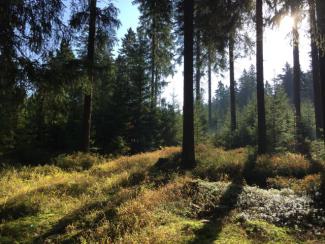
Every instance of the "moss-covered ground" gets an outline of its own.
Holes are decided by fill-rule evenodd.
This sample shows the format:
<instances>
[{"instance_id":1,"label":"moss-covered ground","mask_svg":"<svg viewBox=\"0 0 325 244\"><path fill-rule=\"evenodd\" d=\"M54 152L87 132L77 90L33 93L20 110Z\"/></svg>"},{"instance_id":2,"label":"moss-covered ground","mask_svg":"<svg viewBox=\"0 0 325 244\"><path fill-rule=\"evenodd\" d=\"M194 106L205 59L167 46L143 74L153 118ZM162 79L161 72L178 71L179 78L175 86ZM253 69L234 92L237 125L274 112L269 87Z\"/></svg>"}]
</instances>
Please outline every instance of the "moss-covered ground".
<instances>
[{"instance_id":1,"label":"moss-covered ground","mask_svg":"<svg viewBox=\"0 0 325 244\"><path fill-rule=\"evenodd\" d=\"M180 163L180 148L175 147L167 148L158 151L114 159L82 154L60 156L50 165L31 167L4 167L0 172L0 243L237 243L325 243L325 215L321 204L322 196L322 161L311 161L300 155L290 153L278 155L257 157L252 149L246 148L229 151L202 145L197 148L198 166L192 170L183 170Z\"/></svg>"}]
</instances>

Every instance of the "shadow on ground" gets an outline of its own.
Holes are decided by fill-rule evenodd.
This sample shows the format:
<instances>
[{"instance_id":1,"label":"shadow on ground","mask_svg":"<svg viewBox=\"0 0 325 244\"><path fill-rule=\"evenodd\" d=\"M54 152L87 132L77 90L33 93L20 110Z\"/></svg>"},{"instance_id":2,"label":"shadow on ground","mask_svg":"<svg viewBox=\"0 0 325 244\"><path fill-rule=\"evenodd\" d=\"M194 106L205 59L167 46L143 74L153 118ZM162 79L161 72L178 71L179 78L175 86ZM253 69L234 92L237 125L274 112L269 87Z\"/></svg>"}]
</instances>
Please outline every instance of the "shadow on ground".
<instances>
[{"instance_id":1,"label":"shadow on ground","mask_svg":"<svg viewBox=\"0 0 325 244\"><path fill-rule=\"evenodd\" d=\"M48 231L34 240L35 243L44 243L47 239L56 238L65 234L66 230L69 226L79 226L81 231L96 229L97 225L102 220L108 220L113 223L116 222L117 213L116 211L119 206L125 202L137 197L140 192L136 189L143 184L151 184L157 188L167 184L173 179L174 174L178 175L183 173L179 166L179 155L176 154L167 159L161 158L151 167L147 173L143 172L135 172L124 182L121 185L111 192L109 197L104 201L99 201L85 205L62 218ZM130 195L124 196L122 193L122 197L119 195L120 187L124 188L130 189ZM91 221L87 221L85 216L91 212L98 212L95 217L92 218ZM67 241L73 242L78 238L79 232L74 236L70 236ZM113 229L111 234L109 232L109 237L113 239L116 234Z\"/></svg>"},{"instance_id":2,"label":"shadow on ground","mask_svg":"<svg viewBox=\"0 0 325 244\"><path fill-rule=\"evenodd\" d=\"M189 243L194 244L200 243L205 244L214 243L215 240L217 240L222 230L224 223L230 215L231 211L235 209L238 201L239 197L243 190L243 186L245 181L249 181L250 174L249 173L254 167L256 160L256 154L251 154L248 159L245 163L242 172L238 176L234 177L232 181L220 199L219 203L211 212L207 214L209 217L203 227L195 232L195 238Z\"/></svg>"}]
</instances>

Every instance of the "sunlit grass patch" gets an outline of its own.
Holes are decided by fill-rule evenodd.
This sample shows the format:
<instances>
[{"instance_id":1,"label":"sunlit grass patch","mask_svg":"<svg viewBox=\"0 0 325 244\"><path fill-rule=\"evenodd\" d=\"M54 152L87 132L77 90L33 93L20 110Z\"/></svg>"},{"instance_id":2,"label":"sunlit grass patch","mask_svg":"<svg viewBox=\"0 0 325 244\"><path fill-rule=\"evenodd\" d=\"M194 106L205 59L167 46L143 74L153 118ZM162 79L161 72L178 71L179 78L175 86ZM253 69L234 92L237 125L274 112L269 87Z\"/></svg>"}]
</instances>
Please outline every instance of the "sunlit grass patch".
<instances>
[{"instance_id":1,"label":"sunlit grass patch","mask_svg":"<svg viewBox=\"0 0 325 244\"><path fill-rule=\"evenodd\" d=\"M8 167L0 171L0 217L1 221L0 228L0 242L6 242L11 243L15 241L29 243L49 231L51 237L58 229L65 234L59 235L58 240L76 239L80 232L85 230L84 226L91 226L91 230L97 229L94 233L103 233L105 223L100 224L98 228L93 228L93 223L100 219L107 221L103 216L103 211L111 206L114 210L117 205L121 204L138 192L140 182L135 179L136 174L140 175L146 173L157 162L160 157L168 157L174 153L179 152L179 147L163 149L155 152L120 158L115 160L105 160L94 155L77 154L64 156L60 158L65 162L54 165L49 165L33 167L24 167L18 168ZM132 184L137 185L134 191L123 190L124 187L128 188ZM19 230L19 235L12 234ZM115 204L110 203L113 198Z\"/></svg>"},{"instance_id":2,"label":"sunlit grass patch","mask_svg":"<svg viewBox=\"0 0 325 244\"><path fill-rule=\"evenodd\" d=\"M257 156L255 152L252 148L243 148L232 150L224 150L220 148L215 148L211 146L199 145L197 149L197 158L198 162L197 167L193 170L193 174L203 179L207 179L212 181L216 181L220 180L225 181L231 181L240 178L244 178L248 183L266 187L268 178L282 177L302 179L311 174L318 174L322 169L320 162L311 162L303 155L291 153L285 153L273 155L265 155Z\"/></svg>"},{"instance_id":3,"label":"sunlit grass patch","mask_svg":"<svg viewBox=\"0 0 325 244\"><path fill-rule=\"evenodd\" d=\"M198 165L193 171L185 171L181 166L180 148L174 147L137 155L112 159L100 159L89 168L65 169L55 166L46 166L14 168L7 168L1 171L0 190L0 243L30 243L34 242L45 243L177 243L228 243L288 243L296 237L289 231L295 223L290 220L292 216L308 216L307 209L312 208L311 199L303 193L296 195L294 191L282 188L297 188L304 185L308 188L316 179L320 179L319 174L308 175L301 179L285 176L276 176L268 181L281 190L268 190L246 185L245 180L239 181L234 179L255 175L247 169L254 169L254 151L246 148L226 151L222 149L202 145L197 148ZM257 158L271 165L271 172L281 172L273 169L296 167L289 161L296 158L301 161L297 165L298 169L306 169L305 162L310 163L298 155L277 155ZM243 210L246 219L238 221L237 214ZM300 204L306 204L307 208L295 209ZM315 217L310 223L317 225ZM280 226L288 221L288 227ZM287 213L293 214L287 217Z\"/></svg>"},{"instance_id":4,"label":"sunlit grass patch","mask_svg":"<svg viewBox=\"0 0 325 244\"><path fill-rule=\"evenodd\" d=\"M53 161L54 164L64 170L75 171L80 171L89 169L93 166L101 163L105 161L105 158L100 156L101 155L85 153L78 152L73 154L67 155L63 154L56 157Z\"/></svg>"},{"instance_id":5,"label":"sunlit grass patch","mask_svg":"<svg viewBox=\"0 0 325 244\"><path fill-rule=\"evenodd\" d=\"M201 178L205 178L216 181L217 180L230 180L239 176L242 174L245 167L245 165L248 161L251 153L252 153L250 149L244 148L226 151L220 148L215 148L211 146L200 145L197 150L198 166L194 170L194 174Z\"/></svg>"},{"instance_id":6,"label":"sunlit grass patch","mask_svg":"<svg viewBox=\"0 0 325 244\"><path fill-rule=\"evenodd\" d=\"M272 224L267 223L266 221L256 220L251 220L253 221L248 221L242 224L242 227L245 231L248 239L253 243L276 243L280 244L283 243L289 244L293 244L297 243L297 239L290 235L290 230L289 232L288 228L282 227L278 227Z\"/></svg>"}]
</instances>

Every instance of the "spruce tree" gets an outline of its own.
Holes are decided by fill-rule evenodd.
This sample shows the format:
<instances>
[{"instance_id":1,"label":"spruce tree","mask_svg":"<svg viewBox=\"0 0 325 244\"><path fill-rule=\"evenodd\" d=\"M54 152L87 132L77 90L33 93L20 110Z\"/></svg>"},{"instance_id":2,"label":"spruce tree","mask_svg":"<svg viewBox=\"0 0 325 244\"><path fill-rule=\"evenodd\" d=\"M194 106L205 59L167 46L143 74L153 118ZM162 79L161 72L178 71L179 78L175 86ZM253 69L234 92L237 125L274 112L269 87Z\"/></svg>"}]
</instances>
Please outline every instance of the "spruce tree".
<instances>
[{"instance_id":1,"label":"spruce tree","mask_svg":"<svg viewBox=\"0 0 325 244\"><path fill-rule=\"evenodd\" d=\"M19 115L25 99L27 95L27 88L32 83L31 80L35 73L35 70L39 60L35 60L35 57L42 56L46 56L48 52L60 37L62 24L61 14L64 8L63 2L59 0L55 1L46 0L42 1L20 0L21 1L2 0L0 3L0 62L2 67L0 70L0 153L13 148L15 143L16 134L19 122Z\"/></svg>"},{"instance_id":2,"label":"spruce tree","mask_svg":"<svg viewBox=\"0 0 325 244\"><path fill-rule=\"evenodd\" d=\"M310 31L311 47L312 69L314 97L315 116L316 126L316 134L317 138L321 137L322 120L321 97L320 72L319 69L319 55L317 45L317 39L316 16L316 5L315 0L308 0L309 8L309 15Z\"/></svg>"},{"instance_id":3,"label":"spruce tree","mask_svg":"<svg viewBox=\"0 0 325 244\"><path fill-rule=\"evenodd\" d=\"M87 32L87 50L86 65L88 80L88 87L85 91L84 102L83 123L83 127L82 131L83 137L81 145L81 149L87 153L90 149L91 125L92 103L92 97L94 78L95 54L98 46L113 39L112 35L119 26L119 22L117 19L117 13L118 11L110 1L104 8L97 8L97 0L91 0L88 2L77 0L72 3L74 10L70 22L71 27L77 30L78 34L82 36L83 32Z\"/></svg>"},{"instance_id":4,"label":"spruce tree","mask_svg":"<svg viewBox=\"0 0 325 244\"><path fill-rule=\"evenodd\" d=\"M165 78L173 73L174 68L172 62L174 53L173 50L174 45L172 29L173 27L173 4L171 0L134 0L133 3L138 5L141 14L140 19L140 27L141 31L148 41L147 42L147 53L148 71L151 77L151 102L153 107L157 106L159 96L164 86L166 85Z\"/></svg>"},{"instance_id":5,"label":"spruce tree","mask_svg":"<svg viewBox=\"0 0 325 244\"><path fill-rule=\"evenodd\" d=\"M190 168L195 166L194 135L194 115L193 104L194 100L193 95L193 58L194 18L194 0L185 0L184 5L184 96L183 119L183 138L182 159L184 167Z\"/></svg>"},{"instance_id":6,"label":"spruce tree","mask_svg":"<svg viewBox=\"0 0 325 244\"><path fill-rule=\"evenodd\" d=\"M263 0L257 0L256 3L256 65L257 87L257 102L258 124L258 151L261 155L266 152L266 133L265 110L264 86L264 73L263 62L264 64L263 55Z\"/></svg>"},{"instance_id":7,"label":"spruce tree","mask_svg":"<svg viewBox=\"0 0 325 244\"><path fill-rule=\"evenodd\" d=\"M322 109L322 118L323 116L322 124L324 143L325 141L325 114L324 110L325 106L325 46L323 41L325 37L325 18L324 14L325 10L325 1L319 0L316 1L317 22L318 37L319 55L319 63L320 75L321 91L322 103L321 101Z\"/></svg>"}]
</instances>

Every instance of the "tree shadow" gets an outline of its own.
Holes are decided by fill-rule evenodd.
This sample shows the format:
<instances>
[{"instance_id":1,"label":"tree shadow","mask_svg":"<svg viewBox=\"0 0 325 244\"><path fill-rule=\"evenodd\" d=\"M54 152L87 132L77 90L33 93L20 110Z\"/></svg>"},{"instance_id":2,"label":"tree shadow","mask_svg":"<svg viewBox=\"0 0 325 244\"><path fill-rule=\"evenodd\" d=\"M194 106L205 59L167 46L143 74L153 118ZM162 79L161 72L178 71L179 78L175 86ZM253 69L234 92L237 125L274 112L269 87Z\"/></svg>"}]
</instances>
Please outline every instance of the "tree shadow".
<instances>
[{"instance_id":1,"label":"tree shadow","mask_svg":"<svg viewBox=\"0 0 325 244\"><path fill-rule=\"evenodd\" d=\"M167 158L161 158L148 170L136 172L132 173L128 178L117 187L110 192L111 198L104 201L99 201L85 205L60 219L51 229L34 240L35 243L43 243L47 238L65 233L67 227L73 225L77 227L78 223L83 223L87 213L94 211L99 210L100 214L91 220L91 223L86 223L86 226L81 226L81 228L95 228L96 224L103 218L109 220L111 223L117 216L116 209L126 201L136 198L139 192L135 190L133 195L126 199L118 199L117 197L120 187L125 188L134 189L144 183L152 184L155 187L160 187L169 183L176 175L183 174L184 170L180 166L180 155L175 154ZM72 243L74 238L78 236L70 236ZM109 237L114 239L114 233L109 233L112 235Z\"/></svg>"},{"instance_id":2,"label":"tree shadow","mask_svg":"<svg viewBox=\"0 0 325 244\"><path fill-rule=\"evenodd\" d=\"M195 232L195 239L188 243L195 244L200 243L204 244L208 244L212 243L217 240L222 230L225 221L230 214L236 207L239 197L243 190L245 180L246 181L251 179L249 179L251 176L250 171L254 168L257 156L255 152L254 154L249 154L248 160L246 161L242 170L238 175L239 176L234 177L232 181L229 185L226 190L221 197L218 204L207 214L209 217L203 227Z\"/></svg>"},{"instance_id":3,"label":"tree shadow","mask_svg":"<svg viewBox=\"0 0 325 244\"><path fill-rule=\"evenodd\" d=\"M85 205L75 210L69 214L63 217L53 225L51 229L47 231L43 234L37 237L33 241L33 243L43 243L51 236L55 238L57 235L64 234L69 226L74 226L77 228L81 228L81 230L87 230L96 229L103 219L109 220L112 223L117 216L117 208L123 204L126 201L133 199L137 197L140 191L133 191L128 195L122 195L122 197L117 194L121 191L117 188L110 192L110 197L104 200L100 201L96 201ZM76 234L69 237L68 240L64 240L68 243L74 243L79 234L82 232L77 232ZM93 217L88 220L86 216L90 213L95 213Z\"/></svg>"},{"instance_id":4,"label":"tree shadow","mask_svg":"<svg viewBox=\"0 0 325 244\"><path fill-rule=\"evenodd\" d=\"M148 173L149 181L157 187L163 186L167 184L178 176L183 175L184 175L186 171L187 170L182 167L181 159L181 155L180 153L176 153L167 158L159 158L157 162L150 168Z\"/></svg>"},{"instance_id":5,"label":"tree shadow","mask_svg":"<svg viewBox=\"0 0 325 244\"><path fill-rule=\"evenodd\" d=\"M117 195L119 191L119 186L111 193L111 198L107 200L92 203L85 205L60 219L51 229L34 240L35 243L43 243L48 238L52 236L63 234L65 233L67 227L72 225L76 226L80 223L84 222L85 217L89 212L99 210L100 214L91 220L88 227L86 226L81 226L81 228L96 228L96 223L100 223L103 218L113 222L117 215L116 209L126 201L136 198L138 195L139 191L134 191L133 195L126 199L118 199ZM184 170L180 166L180 156L176 154L168 158L161 158L151 167L146 176L144 172L135 172L130 175L126 181L121 183L120 187L133 189L144 183L152 184L157 188L167 184L173 179L175 173L178 175L184 173ZM114 233L110 233L110 238L114 238ZM71 236L71 241L72 243L74 238L78 236Z\"/></svg>"},{"instance_id":6,"label":"tree shadow","mask_svg":"<svg viewBox=\"0 0 325 244\"><path fill-rule=\"evenodd\" d=\"M30 191L18 195L8 199L6 202L0 205L0 221L10 221L29 216L33 216L38 214L42 208L41 203L31 199L36 195L44 195L49 194L54 192L58 196L63 194L73 197L79 197L91 184L87 182L82 183L76 183L72 184L60 183L39 187Z\"/></svg>"}]
</instances>

